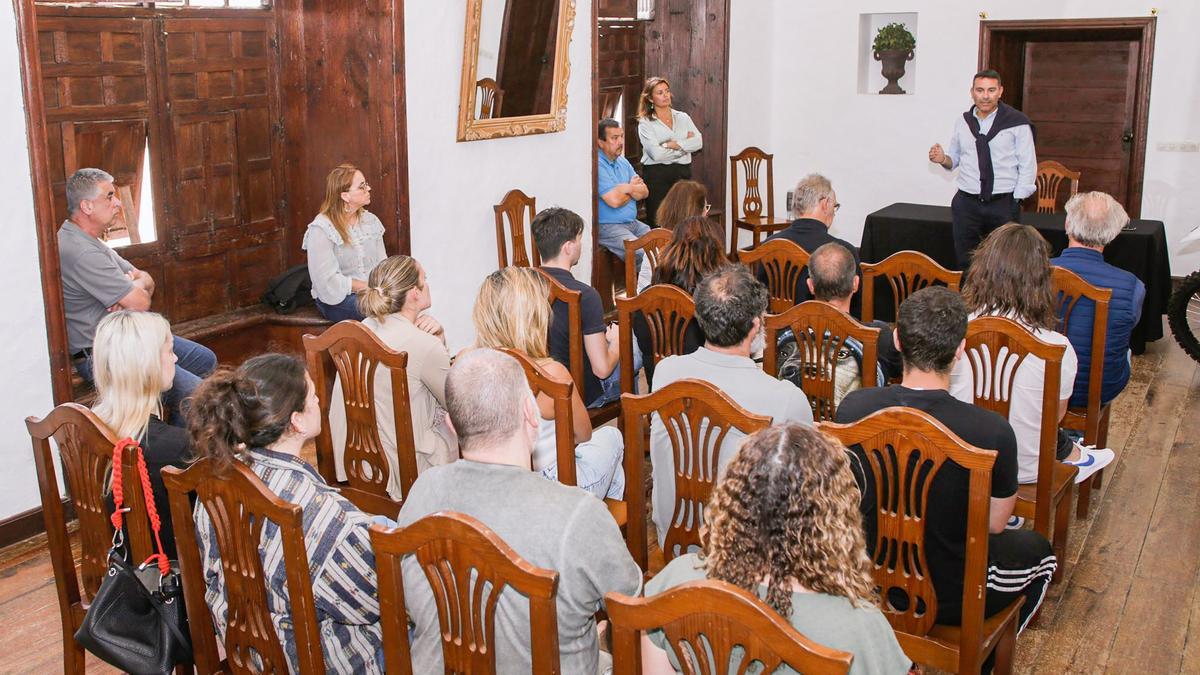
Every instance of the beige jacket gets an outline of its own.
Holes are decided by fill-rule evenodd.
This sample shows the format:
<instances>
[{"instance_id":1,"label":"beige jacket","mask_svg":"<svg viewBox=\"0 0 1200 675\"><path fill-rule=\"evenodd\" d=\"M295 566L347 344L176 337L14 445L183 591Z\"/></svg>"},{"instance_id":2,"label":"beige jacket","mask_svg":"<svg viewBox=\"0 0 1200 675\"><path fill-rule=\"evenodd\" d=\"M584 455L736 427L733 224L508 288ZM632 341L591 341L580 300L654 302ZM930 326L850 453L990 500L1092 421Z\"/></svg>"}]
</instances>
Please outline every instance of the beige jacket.
<instances>
[{"instance_id":1,"label":"beige jacket","mask_svg":"<svg viewBox=\"0 0 1200 675\"><path fill-rule=\"evenodd\" d=\"M457 442L446 423L445 400L445 381L450 365L450 358L446 347L440 339L419 329L407 319L396 313L381 320L366 318L362 323L392 349L408 353L407 373L412 425L418 471L422 472L429 467L448 463L458 458ZM374 389L380 440L391 469L388 491L393 499L401 499L392 404L392 388L389 370L381 367L376 371ZM333 449L338 480L345 480L346 476L343 458L346 444L347 426L344 401L339 377L335 382L329 417Z\"/></svg>"}]
</instances>

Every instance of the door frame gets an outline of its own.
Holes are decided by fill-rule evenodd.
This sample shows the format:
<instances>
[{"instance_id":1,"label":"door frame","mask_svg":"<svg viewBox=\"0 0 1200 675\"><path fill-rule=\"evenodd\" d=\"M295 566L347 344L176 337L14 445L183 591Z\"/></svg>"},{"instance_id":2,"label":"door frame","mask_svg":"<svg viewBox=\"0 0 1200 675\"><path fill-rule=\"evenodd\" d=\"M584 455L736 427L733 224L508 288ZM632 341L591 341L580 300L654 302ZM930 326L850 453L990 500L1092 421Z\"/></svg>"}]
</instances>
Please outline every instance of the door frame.
<instances>
[{"instance_id":1,"label":"door frame","mask_svg":"<svg viewBox=\"0 0 1200 675\"><path fill-rule=\"evenodd\" d=\"M978 66L981 71L999 59L999 50L1005 38L1029 42L1031 35L1041 41L1056 38L1094 40L1138 40L1140 45L1134 100L1133 136L1127 185L1126 209L1131 218L1141 217L1150 92L1157 17L1132 17L1077 19L999 20L980 20Z\"/></svg>"}]
</instances>

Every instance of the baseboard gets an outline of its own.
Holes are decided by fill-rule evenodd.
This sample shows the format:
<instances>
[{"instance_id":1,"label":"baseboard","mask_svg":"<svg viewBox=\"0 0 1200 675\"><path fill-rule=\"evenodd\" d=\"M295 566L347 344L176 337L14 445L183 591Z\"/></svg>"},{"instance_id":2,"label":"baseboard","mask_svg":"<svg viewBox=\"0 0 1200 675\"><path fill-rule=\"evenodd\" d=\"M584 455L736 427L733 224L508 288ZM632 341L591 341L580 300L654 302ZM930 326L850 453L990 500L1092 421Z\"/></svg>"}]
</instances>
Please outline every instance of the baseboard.
<instances>
[{"instance_id":1,"label":"baseboard","mask_svg":"<svg viewBox=\"0 0 1200 675\"><path fill-rule=\"evenodd\" d=\"M45 526L42 507L38 506L0 521L0 549L32 537L45 531ZM67 522L74 518L74 511L70 498L63 499L64 512Z\"/></svg>"}]
</instances>

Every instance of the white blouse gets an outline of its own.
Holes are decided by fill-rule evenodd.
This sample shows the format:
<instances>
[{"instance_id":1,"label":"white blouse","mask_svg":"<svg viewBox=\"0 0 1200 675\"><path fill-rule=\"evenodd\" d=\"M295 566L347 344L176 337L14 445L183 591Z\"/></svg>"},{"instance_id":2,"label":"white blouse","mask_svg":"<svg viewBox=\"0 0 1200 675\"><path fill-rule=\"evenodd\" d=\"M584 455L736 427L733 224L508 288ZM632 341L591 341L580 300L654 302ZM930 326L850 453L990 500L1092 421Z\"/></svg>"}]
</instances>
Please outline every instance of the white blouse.
<instances>
[{"instance_id":1,"label":"white blouse","mask_svg":"<svg viewBox=\"0 0 1200 675\"><path fill-rule=\"evenodd\" d=\"M312 297L328 305L335 305L345 300L352 292L351 279L366 281L370 272L387 257L383 240L384 226L376 216L367 211L362 211L358 224L350 227L350 243L344 243L330 219L323 214L318 214L309 225L304 236L302 247L307 253L307 262L312 285Z\"/></svg>"},{"instance_id":2,"label":"white blouse","mask_svg":"<svg viewBox=\"0 0 1200 675\"><path fill-rule=\"evenodd\" d=\"M672 124L670 128L655 116L648 119L639 118L638 132L643 151L642 164L691 164L691 154L701 149L703 145L702 135L691 119L686 113L672 109ZM664 143L674 140L680 145L680 150L663 147ZM689 132L694 134L691 138L687 137Z\"/></svg>"}]
</instances>

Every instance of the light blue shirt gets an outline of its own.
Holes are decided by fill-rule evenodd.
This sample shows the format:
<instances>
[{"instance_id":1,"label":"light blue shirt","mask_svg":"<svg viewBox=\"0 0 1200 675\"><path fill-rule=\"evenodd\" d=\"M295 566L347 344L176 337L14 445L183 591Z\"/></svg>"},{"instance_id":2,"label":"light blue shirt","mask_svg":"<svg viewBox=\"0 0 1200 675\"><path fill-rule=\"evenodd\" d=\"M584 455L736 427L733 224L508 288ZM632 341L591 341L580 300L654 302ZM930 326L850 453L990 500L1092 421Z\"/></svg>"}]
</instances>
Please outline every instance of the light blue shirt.
<instances>
[{"instance_id":1,"label":"light blue shirt","mask_svg":"<svg viewBox=\"0 0 1200 675\"><path fill-rule=\"evenodd\" d=\"M610 160L601 150L598 154L598 183L597 194L601 196L598 202L598 222L602 224L623 223L631 222L637 220L637 205L635 200L631 198L622 206L615 208L611 207L601 197L618 185L629 183L636 174L631 164L623 155L619 155L615 160Z\"/></svg>"},{"instance_id":2,"label":"light blue shirt","mask_svg":"<svg viewBox=\"0 0 1200 675\"><path fill-rule=\"evenodd\" d=\"M1037 162L1031 128L1028 124L1001 130L989 143L994 175L992 194L1012 193L1015 199L1024 199L1036 191ZM958 189L977 196L981 191L979 166L974 136L961 114L957 119L951 140L945 154L951 159L951 169L958 168L956 183ZM980 133L988 134L998 113L994 111L985 118L979 119Z\"/></svg>"}]
</instances>

